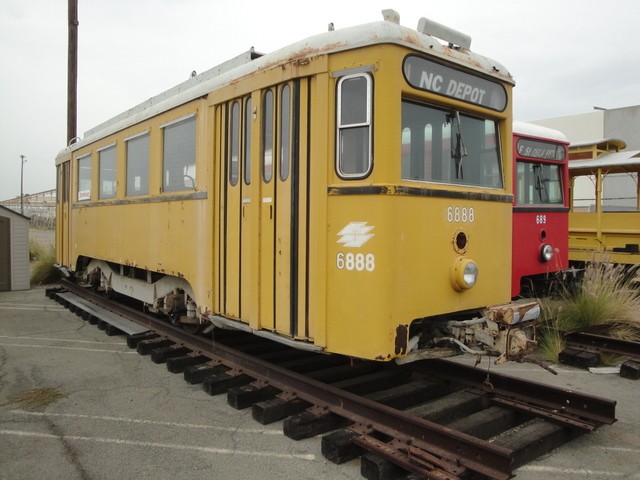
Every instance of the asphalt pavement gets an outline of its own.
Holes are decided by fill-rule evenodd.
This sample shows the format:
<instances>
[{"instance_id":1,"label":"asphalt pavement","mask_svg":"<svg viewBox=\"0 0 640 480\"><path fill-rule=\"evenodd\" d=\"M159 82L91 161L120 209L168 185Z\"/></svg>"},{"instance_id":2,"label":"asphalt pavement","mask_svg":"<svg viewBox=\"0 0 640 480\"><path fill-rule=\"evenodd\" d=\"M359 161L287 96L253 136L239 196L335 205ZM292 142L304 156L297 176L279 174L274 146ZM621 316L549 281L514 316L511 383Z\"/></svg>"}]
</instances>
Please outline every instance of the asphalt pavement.
<instances>
[{"instance_id":1,"label":"asphalt pavement","mask_svg":"<svg viewBox=\"0 0 640 480\"><path fill-rule=\"evenodd\" d=\"M156 480L201 479L360 479L360 460L355 460L336 466L322 457L320 436L297 442L282 435L282 421L265 427L252 420L250 409L239 411L228 406L225 395L210 397L197 385L189 385L183 379L128 348L124 337L111 337L45 297L43 287L21 292L0 292L0 479L22 480L45 479L152 479ZM615 399L618 422L586 435L517 470L517 480L561 479L640 479L640 381L628 380L613 374L599 375L559 365L557 377L533 364L490 365L491 370ZM473 363L472 357L460 357L458 361ZM478 368L489 368L488 362Z\"/></svg>"}]
</instances>

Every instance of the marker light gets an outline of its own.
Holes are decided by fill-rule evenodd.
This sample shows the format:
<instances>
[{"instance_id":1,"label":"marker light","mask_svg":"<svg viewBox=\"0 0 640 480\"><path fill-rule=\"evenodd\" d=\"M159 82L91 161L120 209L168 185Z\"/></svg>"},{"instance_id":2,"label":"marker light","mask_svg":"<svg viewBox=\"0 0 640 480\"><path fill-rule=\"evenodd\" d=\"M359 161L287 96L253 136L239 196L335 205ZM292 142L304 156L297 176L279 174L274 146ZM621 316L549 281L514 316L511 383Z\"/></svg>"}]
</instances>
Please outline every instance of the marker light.
<instances>
[{"instance_id":1,"label":"marker light","mask_svg":"<svg viewBox=\"0 0 640 480\"><path fill-rule=\"evenodd\" d=\"M452 285L457 291L463 291L472 288L476 283L478 275L478 268L476 263L469 259L459 256L454 261L450 269Z\"/></svg>"},{"instance_id":2,"label":"marker light","mask_svg":"<svg viewBox=\"0 0 640 480\"><path fill-rule=\"evenodd\" d=\"M540 260L544 262L548 262L552 259L554 254L553 252L553 248L548 244L543 244L540 250Z\"/></svg>"}]
</instances>

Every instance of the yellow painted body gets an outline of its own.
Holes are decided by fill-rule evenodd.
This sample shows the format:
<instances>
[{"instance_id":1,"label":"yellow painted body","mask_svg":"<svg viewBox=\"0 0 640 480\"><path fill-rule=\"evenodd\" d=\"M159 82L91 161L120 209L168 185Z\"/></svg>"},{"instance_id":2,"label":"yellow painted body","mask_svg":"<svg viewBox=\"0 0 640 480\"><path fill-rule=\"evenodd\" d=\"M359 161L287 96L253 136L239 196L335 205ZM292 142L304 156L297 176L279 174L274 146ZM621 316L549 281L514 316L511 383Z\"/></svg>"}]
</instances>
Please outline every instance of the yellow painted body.
<instances>
[{"instance_id":1,"label":"yellow painted body","mask_svg":"<svg viewBox=\"0 0 640 480\"><path fill-rule=\"evenodd\" d=\"M87 202L77 202L78 175L74 167L76 162L71 161L71 199L69 213L58 218L66 219L65 223L57 225L58 235L57 261L75 270L77 260L80 256L98 259L188 279L195 293L205 308L209 308L213 301L212 283L213 273L212 248L201 239L212 239L212 203L197 198L209 196L206 182L198 184L198 191L179 195L160 194L161 176L161 165L150 162L150 176L149 195L125 198L123 185L125 185L124 143L116 141L146 130L151 131L150 158L161 158L162 145L157 126L189 113L196 112L198 126L204 131L206 116L201 115L201 105L197 102L156 118L145 126L138 126L106 138L95 144L74 152L74 159L91 152L93 177L91 199ZM104 145L117 144L117 198L106 200L98 200L97 189L99 172L96 151ZM199 146L198 178L206 179L209 172L205 154L206 142L201 142Z\"/></svg>"},{"instance_id":2,"label":"yellow painted body","mask_svg":"<svg viewBox=\"0 0 640 480\"><path fill-rule=\"evenodd\" d=\"M604 260L609 262L636 265L640 264L640 254L613 250L615 249L623 249L629 244L638 244L640 237L640 212L597 212L591 213L571 212L569 218L570 225L569 242L570 261L588 262L596 260Z\"/></svg>"},{"instance_id":3,"label":"yellow painted body","mask_svg":"<svg viewBox=\"0 0 640 480\"><path fill-rule=\"evenodd\" d=\"M640 186L637 181L640 170L640 162L632 160L637 157L635 150L626 154L624 141L616 140L604 140L597 143L570 147L571 210L569 214L569 261L576 262L602 261L633 265L640 265L640 254L637 250L640 242ZM609 175L621 175L632 177L625 188L604 194L605 178ZM576 182L578 177L589 177L593 188L588 194L592 203L586 208L576 200L584 196L584 192L576 191ZM626 208L612 208L611 205L625 197Z\"/></svg>"},{"instance_id":4,"label":"yellow painted body","mask_svg":"<svg viewBox=\"0 0 640 480\"><path fill-rule=\"evenodd\" d=\"M345 268L339 269L329 264L327 297L339 299L328 303L327 317L332 322L328 332L328 343L341 352L383 360L388 360L406 349L406 339L397 337L414 319L468 310L506 301L509 294L502 283L505 276L509 274L510 262L499 260L498 255L512 245L508 238L499 234L510 222L509 212L500 204L486 204L458 200L430 199L391 195L371 196L336 196L329 199L329 215L332 219L328 252L329 259L336 259L339 254L354 254L375 255L375 268L373 272ZM460 292L453 289L450 280L450 266L459 255L453 247L455 233L460 229L464 230L470 240L466 255L477 262L480 272L477 285L468 291ZM374 228L375 236L360 249L346 249L336 242L340 229L354 219L365 221ZM447 222L447 207L474 205L476 218L473 224Z\"/></svg>"},{"instance_id":5,"label":"yellow painted body","mask_svg":"<svg viewBox=\"0 0 640 480\"><path fill-rule=\"evenodd\" d=\"M635 172L636 180L640 166L632 167L621 167L615 166L585 170L571 170L572 180L579 174L583 175L590 174L595 181L595 198L593 211L587 212L572 208L569 217L569 260L575 262L603 261L633 265L640 265L640 254L637 250L640 239L640 204L637 204L634 210L622 211L608 211L603 208L603 176L609 173ZM634 193L637 203L640 196L640 189ZM635 250L627 248L635 244ZM575 160L577 165L581 160Z\"/></svg>"},{"instance_id":6,"label":"yellow painted body","mask_svg":"<svg viewBox=\"0 0 640 480\"><path fill-rule=\"evenodd\" d=\"M410 324L416 319L470 310L510 300L511 253L511 83L503 81L508 100L506 110L498 112L411 88L402 77L402 63L405 55L416 52L406 45L377 44L359 49L296 56L283 63L269 65L180 106L61 154L58 158L60 192L68 181L69 201L63 194L58 204L57 261L75 271L80 258L94 258L186 279L191 287L200 312L239 321L253 329L269 331L331 352L386 361L406 354ZM458 185L428 184L401 180L401 100L405 98L498 120L504 189L488 189ZM361 180L343 180L336 174L336 72L366 67L373 77L373 171ZM162 193L162 125L190 114L196 115L196 190ZM286 84L298 100L290 132L298 132L287 180L280 180L280 144L274 150L272 182L263 181L262 150L265 140L262 130L265 91L272 90L277 98ZM144 131L150 131L149 195L126 197L125 139ZM243 112L250 98L239 140L251 161L240 160L238 185L229 185L229 153L232 140L227 130L235 100ZM98 150L115 142L117 151L116 198L98 200ZM474 260L480 269L476 286L460 292L452 287L451 266L460 255ZM92 156L92 195L90 201L77 202L78 182L77 159L90 152ZM366 222L374 236L359 248L345 247L338 232L351 222ZM454 246L456 234L463 231L469 242L462 252ZM470 216L452 218L448 213L457 208L475 212ZM424 196L425 189L458 195ZM500 201L487 200L484 196L500 196ZM276 105L273 115L276 121L281 112ZM242 181L249 172L250 183ZM65 181L65 167L71 170ZM348 189L361 189L353 195Z\"/></svg>"}]
</instances>

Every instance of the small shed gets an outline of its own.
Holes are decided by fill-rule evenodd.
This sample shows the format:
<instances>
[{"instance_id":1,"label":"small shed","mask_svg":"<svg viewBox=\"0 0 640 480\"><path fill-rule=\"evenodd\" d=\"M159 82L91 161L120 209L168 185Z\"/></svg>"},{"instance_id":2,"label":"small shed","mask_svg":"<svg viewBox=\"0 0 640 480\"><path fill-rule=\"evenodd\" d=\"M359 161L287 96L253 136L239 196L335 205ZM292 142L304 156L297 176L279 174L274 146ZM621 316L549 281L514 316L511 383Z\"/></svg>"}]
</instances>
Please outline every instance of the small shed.
<instances>
[{"instance_id":1,"label":"small shed","mask_svg":"<svg viewBox=\"0 0 640 480\"><path fill-rule=\"evenodd\" d=\"M0 205L0 291L15 290L26 290L30 288L29 242L29 227L30 219L12 210Z\"/></svg>"}]
</instances>

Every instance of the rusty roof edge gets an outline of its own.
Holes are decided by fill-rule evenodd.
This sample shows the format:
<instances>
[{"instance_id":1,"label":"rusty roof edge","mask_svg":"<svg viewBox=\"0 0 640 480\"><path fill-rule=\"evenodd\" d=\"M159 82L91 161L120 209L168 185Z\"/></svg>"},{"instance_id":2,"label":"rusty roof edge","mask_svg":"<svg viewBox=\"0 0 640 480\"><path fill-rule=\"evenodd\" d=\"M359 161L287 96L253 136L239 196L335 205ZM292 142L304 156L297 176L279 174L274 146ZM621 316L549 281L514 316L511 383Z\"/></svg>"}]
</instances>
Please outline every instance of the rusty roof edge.
<instances>
[{"instance_id":1,"label":"rusty roof edge","mask_svg":"<svg viewBox=\"0 0 640 480\"><path fill-rule=\"evenodd\" d=\"M235 80L261 70L288 63L292 60L299 60L301 53L309 57L355 49L372 44L396 44L423 51L443 60L459 64L464 67L512 84L514 80L502 64L463 48L453 48L442 44L433 37L410 28L387 21L380 21L318 34L299 41L269 54L262 55L255 59L247 59L246 55L254 52L252 48L248 52L175 86L120 114L86 132L84 138L62 150L59 155L72 151L183 104L206 95L213 90L223 87ZM210 74L217 69L221 70L219 74ZM220 68L230 63L230 68Z\"/></svg>"}]
</instances>

